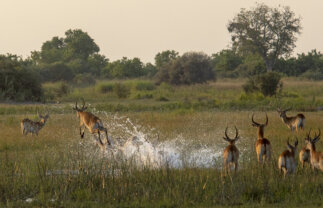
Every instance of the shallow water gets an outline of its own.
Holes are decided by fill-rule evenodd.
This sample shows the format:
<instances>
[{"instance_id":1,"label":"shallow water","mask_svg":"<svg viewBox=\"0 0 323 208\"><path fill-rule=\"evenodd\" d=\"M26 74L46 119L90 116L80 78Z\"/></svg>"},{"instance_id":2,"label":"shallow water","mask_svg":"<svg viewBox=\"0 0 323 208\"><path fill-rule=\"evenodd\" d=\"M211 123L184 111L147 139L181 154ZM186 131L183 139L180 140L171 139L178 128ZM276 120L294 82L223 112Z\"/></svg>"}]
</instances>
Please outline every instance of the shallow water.
<instances>
[{"instance_id":1,"label":"shallow water","mask_svg":"<svg viewBox=\"0 0 323 208\"><path fill-rule=\"evenodd\" d=\"M119 135L113 136L109 133L109 140L112 145L110 146L106 145L103 150L104 157L115 160L134 164L138 167L146 167L155 168L168 167L172 168L195 167L206 168L219 167L219 161L222 161L223 146L209 145L201 143L197 143L198 139L183 138L183 136L179 135L166 141L159 141L155 129L147 129L141 126L134 124L128 117L115 115L112 116L105 113L106 119L103 118L104 124L110 131ZM241 154L244 150L242 148L240 152ZM224 146L226 145L223 141Z\"/></svg>"}]
</instances>

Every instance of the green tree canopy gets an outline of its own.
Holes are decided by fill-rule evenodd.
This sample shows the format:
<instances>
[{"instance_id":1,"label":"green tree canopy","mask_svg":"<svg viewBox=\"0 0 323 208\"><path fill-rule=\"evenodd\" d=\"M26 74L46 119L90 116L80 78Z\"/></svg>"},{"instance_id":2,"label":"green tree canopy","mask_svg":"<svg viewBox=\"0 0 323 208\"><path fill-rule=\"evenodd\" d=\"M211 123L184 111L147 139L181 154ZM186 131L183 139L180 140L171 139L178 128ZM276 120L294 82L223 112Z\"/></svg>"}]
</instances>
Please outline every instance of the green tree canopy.
<instances>
[{"instance_id":1,"label":"green tree canopy","mask_svg":"<svg viewBox=\"0 0 323 208\"><path fill-rule=\"evenodd\" d=\"M178 52L177 52L173 50L165 50L167 51L159 52L160 53L156 54L155 59L155 65L158 69L164 65L169 63L173 60L174 60L179 57Z\"/></svg>"},{"instance_id":2,"label":"green tree canopy","mask_svg":"<svg viewBox=\"0 0 323 208\"><path fill-rule=\"evenodd\" d=\"M243 9L230 21L227 27L232 36L233 46L241 50L253 51L259 53L264 60L266 65L267 71L272 71L274 65L279 57L284 56L289 56L295 46L296 38L296 34L299 34L301 29L299 17L295 17L295 13L288 7L271 8L264 4L258 4L255 8L249 10Z\"/></svg>"},{"instance_id":3,"label":"green tree canopy","mask_svg":"<svg viewBox=\"0 0 323 208\"><path fill-rule=\"evenodd\" d=\"M210 57L205 54L201 52L189 52L184 54L180 57L172 61L168 65L163 65L156 75L157 83L166 82L177 85L184 84L202 83L215 78L212 68L211 61Z\"/></svg>"},{"instance_id":4,"label":"green tree canopy","mask_svg":"<svg viewBox=\"0 0 323 208\"><path fill-rule=\"evenodd\" d=\"M40 101L43 93L42 91L39 74L34 71L30 66L30 62L27 60L23 60L22 58L15 55L8 54L6 55L0 55L0 100L30 101Z\"/></svg>"}]
</instances>

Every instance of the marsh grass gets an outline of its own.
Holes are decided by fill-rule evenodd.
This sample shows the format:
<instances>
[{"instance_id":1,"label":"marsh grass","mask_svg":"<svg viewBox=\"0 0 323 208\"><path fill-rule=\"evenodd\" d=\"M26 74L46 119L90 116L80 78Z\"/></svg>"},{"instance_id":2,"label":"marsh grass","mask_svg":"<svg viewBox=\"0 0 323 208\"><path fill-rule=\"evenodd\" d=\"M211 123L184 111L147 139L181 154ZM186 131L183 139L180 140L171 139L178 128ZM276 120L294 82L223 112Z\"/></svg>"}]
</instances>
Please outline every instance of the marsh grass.
<instances>
[{"instance_id":1,"label":"marsh grass","mask_svg":"<svg viewBox=\"0 0 323 208\"><path fill-rule=\"evenodd\" d=\"M96 112L104 121L109 130L109 134L116 138L126 136L121 126L115 125L117 118L130 119L151 140L158 142L168 141L180 137L194 146L202 145L211 146L223 150L227 144L222 138L225 127L230 126L229 133L233 133L233 125L238 127L241 138L236 144L241 153L239 173L224 176L222 169L222 158L218 158L215 167L207 168L188 166L179 169L167 167L152 169L148 167L140 168L135 164L119 162L107 158L100 152L87 131L85 140L80 139L78 133L78 120L74 113L52 114L45 127L40 132L39 137L22 137L20 133L19 120L26 116L31 118L34 114L20 115L3 115L0 119L0 206L13 207L151 207L186 207L225 206L262 207L271 206L280 207L307 206L317 207L322 206L323 192L323 182L322 173L313 171L307 167L303 171L298 164L297 174L284 180L277 167L277 159L279 154L286 149L286 141L287 137L295 138L279 118L277 112L268 112L269 124L265 131L265 135L271 142L273 146L273 160L262 169L257 163L255 156L255 141L256 129L250 125L252 112L179 112L175 111L167 113L153 112L108 114ZM307 112L306 129L319 127L323 119L323 112ZM255 119L262 123L265 117L263 112L256 112ZM304 144L304 131L298 135L300 149ZM322 140L317 145L318 150L323 150ZM27 202L29 198L33 202Z\"/></svg>"}]
</instances>

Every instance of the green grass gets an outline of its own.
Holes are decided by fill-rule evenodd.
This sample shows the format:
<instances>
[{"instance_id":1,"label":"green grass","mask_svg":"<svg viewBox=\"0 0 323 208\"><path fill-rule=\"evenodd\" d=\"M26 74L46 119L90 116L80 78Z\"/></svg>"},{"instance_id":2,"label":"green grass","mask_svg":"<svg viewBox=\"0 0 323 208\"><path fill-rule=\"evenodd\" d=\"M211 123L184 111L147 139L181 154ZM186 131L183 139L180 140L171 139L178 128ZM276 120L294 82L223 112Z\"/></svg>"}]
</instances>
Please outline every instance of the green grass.
<instances>
[{"instance_id":1,"label":"green grass","mask_svg":"<svg viewBox=\"0 0 323 208\"><path fill-rule=\"evenodd\" d=\"M126 80L98 81L96 85L85 87L76 87L70 86L67 94L61 93L61 83L52 83L44 84L46 101L49 102L70 103L82 98L96 107L101 110L112 112L153 111L163 111L186 110L200 111L217 110L223 111L242 110L274 110L279 105L282 107L291 107L295 110L306 111L315 111L323 107L323 81L310 81L287 78L283 79L284 87L282 93L277 97L264 97L261 93L250 94L248 95L244 93L241 87L245 81L240 79L234 80L228 79L224 79L204 84L199 84L188 86L173 86L163 83L159 86L155 86L152 81L144 80ZM118 91L116 86L123 86L124 90ZM119 96L124 91L125 96Z\"/></svg>"},{"instance_id":2,"label":"green grass","mask_svg":"<svg viewBox=\"0 0 323 208\"><path fill-rule=\"evenodd\" d=\"M295 139L288 128L282 123L275 109L278 105L294 108L287 115L303 112L306 117L306 130L322 128L323 112L319 110L323 103L323 82L319 81L315 82L295 79L284 79L284 89L280 99L273 97L269 98L259 94L245 95L240 87L245 80L220 80L211 83L176 87L164 83L159 86L152 87L152 82L145 80L132 80L98 81L96 85L84 87L76 87L70 86L68 94L63 94L59 97L52 94L46 104L0 104L0 207L228 207L323 207L323 172L314 172L308 167L302 170L298 164L297 174L284 180L277 167L277 160L280 153L286 149L286 138ZM129 134L124 122L128 118L145 134L150 141L159 143L179 138L191 145L184 154L190 154L190 148L205 146L223 150L227 144L222 138L226 126L237 126L241 137L236 144L241 153L239 170L237 174L225 176L222 171L222 157L216 158L216 166L210 168L188 167L174 169L165 167L160 169L138 168L135 164L116 161L103 156L99 149L92 141L87 130L84 141L79 138L78 119L72 108L74 102L83 97L89 105L88 110L99 116L103 121L108 129L109 134L115 138L127 138ZM263 122L265 117L263 110L268 112L269 124L265 131L265 137L271 141L273 148L273 159L264 169L257 165L255 152L256 129L251 126L251 116L254 111L256 121ZM45 112L50 111L50 118L38 137L21 137L19 121L26 117L37 120L36 112ZM130 95L120 100L113 90L116 83L121 83L130 90ZM49 92L58 93L62 83L46 83L45 88ZM305 131L297 134L299 141L299 149L304 146ZM323 152L323 144L319 141L316 149ZM33 202L25 202L30 197Z\"/></svg>"},{"instance_id":3,"label":"green grass","mask_svg":"<svg viewBox=\"0 0 323 208\"><path fill-rule=\"evenodd\" d=\"M0 207L158 207L224 207L228 206L251 207L318 207L323 206L323 173L315 172L308 168L302 169L298 167L297 174L284 180L277 167L277 159L279 154L286 149L286 141L287 137L295 138L279 118L277 112L268 112L269 124L265 131L265 137L269 139L273 146L273 161L263 168L259 167L256 161L255 148L256 129L251 126L251 111L231 112L210 111L206 112L184 111L171 111L173 112L109 113L108 114L93 112L101 117L108 128L109 134L115 138L125 136L123 126L118 126L119 120L114 118L128 118L147 135L149 140L160 142L175 139L179 134L184 140L193 141L192 145L205 145L223 150L227 144L222 138L226 126L238 126L241 137L236 146L241 150L240 169L237 174L225 176L222 171L222 161L220 157L215 167L209 168L185 167L181 169L164 168L158 169L145 168L140 170L133 164L120 163L103 157L97 146L90 142L90 136L86 130L86 139L80 140L78 133L78 120L75 114L58 112L53 112L45 127L40 132L39 137L21 137L20 132L19 121L25 117L35 118L34 114L20 114L4 115L0 117ZM323 112L306 112L306 129L320 127L323 120ZM304 139L305 132L301 132L297 135L299 139L299 150L304 144ZM264 112L256 112L255 117L256 121L264 122ZM317 145L317 150L323 150L323 144L320 140ZM34 199L30 204L25 200L29 198ZM64 174L58 172L64 170Z\"/></svg>"}]
</instances>

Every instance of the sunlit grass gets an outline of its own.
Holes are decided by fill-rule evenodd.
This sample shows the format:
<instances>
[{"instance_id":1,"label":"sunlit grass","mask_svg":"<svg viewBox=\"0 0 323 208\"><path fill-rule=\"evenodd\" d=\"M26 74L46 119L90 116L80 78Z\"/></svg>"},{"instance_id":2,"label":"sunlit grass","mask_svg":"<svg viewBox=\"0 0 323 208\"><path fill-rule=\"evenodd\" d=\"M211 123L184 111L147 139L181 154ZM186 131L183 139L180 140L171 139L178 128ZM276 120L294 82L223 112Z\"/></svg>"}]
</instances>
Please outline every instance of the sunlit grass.
<instances>
[{"instance_id":1,"label":"sunlit grass","mask_svg":"<svg viewBox=\"0 0 323 208\"><path fill-rule=\"evenodd\" d=\"M299 166L296 175L284 180L277 167L277 159L279 154L286 149L286 138L296 139L279 118L277 112L268 112L269 124L265 131L265 137L269 139L273 146L273 161L263 168L259 167L256 161L255 154L256 129L251 126L251 119L252 111L232 112L211 111L207 112L176 111L172 112L112 113L107 114L94 112L102 118L110 133L113 138L126 136L122 130L115 125L116 119L122 117L129 118L141 131L146 133L147 139L159 142L175 139L180 135L184 141L194 141L191 144L212 146L223 150L227 144L222 138L226 126L230 127L229 134L233 134L233 126L237 126L241 138L236 144L241 152L240 169L236 175L224 176L222 172L222 159L220 158L215 168L186 167L179 169L168 168L154 169L147 168L139 169L133 164L117 163L104 157L92 140L87 131L85 140L80 140L78 133L78 120L75 113L68 113L52 113L45 127L40 132L39 137L21 136L19 122L25 116L36 119L35 114L21 115L21 114L0 116L0 206L15 207L27 206L78 207L96 207L109 206L113 207L158 206L172 207L223 206L242 205L246 207L251 206L310 206L317 207L322 206L323 192L323 186L322 173L314 172L308 168L301 170ZM320 127L323 120L323 112L305 112L306 120L306 129ZM254 118L261 123L265 121L265 113L257 111ZM304 132L300 132L297 136L299 140L299 150L304 144ZM323 150L322 141L317 144L317 150ZM29 198L33 199L31 203L25 201Z\"/></svg>"}]
</instances>

